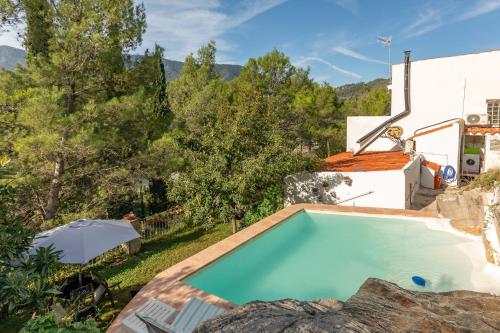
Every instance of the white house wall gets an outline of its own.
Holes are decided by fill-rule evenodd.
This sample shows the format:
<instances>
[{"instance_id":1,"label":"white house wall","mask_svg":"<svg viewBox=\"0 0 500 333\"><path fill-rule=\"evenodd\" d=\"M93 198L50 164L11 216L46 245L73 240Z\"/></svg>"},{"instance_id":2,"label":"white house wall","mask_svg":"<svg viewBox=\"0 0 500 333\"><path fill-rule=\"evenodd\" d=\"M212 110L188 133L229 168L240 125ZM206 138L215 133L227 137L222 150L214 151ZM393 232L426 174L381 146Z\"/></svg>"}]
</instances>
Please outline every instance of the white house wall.
<instances>
[{"instance_id":1,"label":"white house wall","mask_svg":"<svg viewBox=\"0 0 500 333\"><path fill-rule=\"evenodd\" d=\"M456 170L457 174L461 169L460 161L461 143L461 133L462 131L460 123L455 123L450 127L446 128L424 135L415 138L415 149L417 153L422 155L425 159L443 166L451 165ZM456 185L456 181L449 184Z\"/></svg>"},{"instance_id":2,"label":"white house wall","mask_svg":"<svg viewBox=\"0 0 500 333\"><path fill-rule=\"evenodd\" d=\"M358 150L360 145L356 141L361 137L369 132L374 128L379 125L383 122L390 118L390 116L351 116L347 118L347 134L346 151L354 151ZM393 149L396 145L390 140L385 138L381 138L368 147L367 151L388 151Z\"/></svg>"},{"instance_id":3,"label":"white house wall","mask_svg":"<svg viewBox=\"0 0 500 333\"><path fill-rule=\"evenodd\" d=\"M403 139L412 136L415 130L444 121L455 118L464 118L469 114L487 114L486 99L500 99L500 51L487 52L457 56L411 61L410 86L411 113L406 117L394 123L394 126L401 126L404 132ZM347 150L355 149L360 146L355 143L362 135L369 132L388 117L372 116L374 117L348 117L347 140ZM391 102L391 117L404 111L404 64L397 64L392 66ZM366 151L385 150L381 148L390 146L389 139L379 138Z\"/></svg>"},{"instance_id":4,"label":"white house wall","mask_svg":"<svg viewBox=\"0 0 500 333\"><path fill-rule=\"evenodd\" d=\"M420 162L418 159L409 163L404 169L384 171L356 172L316 172L312 173L304 172L285 177L285 206L300 203L317 203L332 204L372 191L373 193L343 203L339 205L386 208L397 208L401 209L410 208L410 198L414 196L418 188L420 173Z\"/></svg>"},{"instance_id":5,"label":"white house wall","mask_svg":"<svg viewBox=\"0 0 500 333\"><path fill-rule=\"evenodd\" d=\"M412 132L419 128L452 118L462 118L469 114L487 114L486 99L500 99L500 50L482 53L415 61L411 61L410 88L411 114L407 117L402 119L396 123L406 130ZM392 67L391 104L391 116L396 115L404 110L404 64L397 64Z\"/></svg>"},{"instance_id":6,"label":"white house wall","mask_svg":"<svg viewBox=\"0 0 500 333\"><path fill-rule=\"evenodd\" d=\"M487 52L450 57L411 61L410 92L411 114L393 124L403 127L403 139L411 137L417 129L455 118L464 118L469 114L487 114L486 99L500 99L500 51ZM453 166L457 172L461 169L460 163L461 139L458 124L450 131L445 130L417 138L417 152L421 152L428 159L444 166L449 165ZM347 150L356 150L359 146L356 142L362 135L368 132L387 119L387 117L347 117ZM397 64L392 67L391 102L391 117L404 111L405 107L404 98L404 64ZM394 147L389 139L379 138L365 150L367 151L390 150ZM485 169L497 168L500 164L498 153L490 153L485 159Z\"/></svg>"},{"instance_id":7,"label":"white house wall","mask_svg":"<svg viewBox=\"0 0 500 333\"><path fill-rule=\"evenodd\" d=\"M411 209L412 202L413 202L416 195L420 187L421 165L421 161L422 161L421 157L417 157L417 158L407 164L403 170L405 182L404 187L405 185L405 209Z\"/></svg>"}]
</instances>

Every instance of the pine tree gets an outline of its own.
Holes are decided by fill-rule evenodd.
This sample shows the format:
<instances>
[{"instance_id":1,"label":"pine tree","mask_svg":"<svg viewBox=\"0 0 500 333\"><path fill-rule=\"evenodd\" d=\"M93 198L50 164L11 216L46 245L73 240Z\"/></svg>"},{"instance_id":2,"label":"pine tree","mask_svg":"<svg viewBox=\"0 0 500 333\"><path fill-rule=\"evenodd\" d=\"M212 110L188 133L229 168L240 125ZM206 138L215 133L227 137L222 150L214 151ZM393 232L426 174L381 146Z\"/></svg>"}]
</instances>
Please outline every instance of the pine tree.
<instances>
[{"instance_id":1,"label":"pine tree","mask_svg":"<svg viewBox=\"0 0 500 333\"><path fill-rule=\"evenodd\" d=\"M19 117L24 126L29 129L29 135L18 140L16 147L19 160L17 165L24 176L20 183L27 182L37 205L45 220L54 218L59 211L62 185L70 180L63 178L70 169L72 175L85 172L86 165L100 156L99 145L92 141L92 135L100 135L99 126L102 122L102 113L107 108L99 106L118 95L114 83L124 75L122 52L133 49L140 43L145 25L144 7L134 6L133 1L89 0L50 2L50 6L42 0L21 0L25 12L27 31L24 42L28 49L30 58L39 59L42 54L45 59L37 62L36 66L30 66L26 74L33 83L26 92ZM124 106L136 105L125 102ZM52 163L52 173L48 167Z\"/></svg>"}]
</instances>

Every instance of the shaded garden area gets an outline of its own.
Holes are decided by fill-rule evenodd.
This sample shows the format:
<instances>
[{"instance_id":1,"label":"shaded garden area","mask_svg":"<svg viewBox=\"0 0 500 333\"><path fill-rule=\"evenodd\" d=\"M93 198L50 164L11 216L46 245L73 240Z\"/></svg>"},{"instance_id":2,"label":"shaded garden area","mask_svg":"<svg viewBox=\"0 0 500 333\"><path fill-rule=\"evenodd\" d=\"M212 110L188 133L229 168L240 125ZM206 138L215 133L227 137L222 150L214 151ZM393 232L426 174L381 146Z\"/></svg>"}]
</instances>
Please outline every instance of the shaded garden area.
<instances>
[{"instance_id":1,"label":"shaded garden area","mask_svg":"<svg viewBox=\"0 0 500 333\"><path fill-rule=\"evenodd\" d=\"M116 290L113 295L117 304L113 308L108 300L99 306L98 325L104 329L129 301L132 293L142 287L158 273L190 256L223 239L231 234L231 227L226 224L220 224L209 230L200 227L192 228L180 224L167 233L143 244L140 252L136 255L130 256L122 254L111 256L91 266L95 270L102 274L111 284L121 281L121 290ZM24 326L31 316L31 309L21 309L14 314L0 321L0 332L12 333L17 332ZM59 272L60 276L71 274L74 270Z\"/></svg>"}]
</instances>

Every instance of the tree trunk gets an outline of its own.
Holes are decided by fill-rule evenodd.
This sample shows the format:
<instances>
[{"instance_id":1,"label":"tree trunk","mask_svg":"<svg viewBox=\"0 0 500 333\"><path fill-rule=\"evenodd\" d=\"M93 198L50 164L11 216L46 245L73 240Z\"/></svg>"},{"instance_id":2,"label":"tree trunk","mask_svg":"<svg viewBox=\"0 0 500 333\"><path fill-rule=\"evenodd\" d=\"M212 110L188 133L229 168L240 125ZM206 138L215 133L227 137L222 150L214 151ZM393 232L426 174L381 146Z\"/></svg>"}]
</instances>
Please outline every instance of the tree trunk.
<instances>
[{"instance_id":1,"label":"tree trunk","mask_svg":"<svg viewBox=\"0 0 500 333\"><path fill-rule=\"evenodd\" d=\"M240 226L240 222L243 218L245 214L245 213L242 208L236 207L233 209L235 210L235 214L234 218L232 222L233 230L233 234L237 232L238 232L239 226Z\"/></svg>"},{"instance_id":2,"label":"tree trunk","mask_svg":"<svg viewBox=\"0 0 500 333\"><path fill-rule=\"evenodd\" d=\"M53 177L51 183L50 189L48 195L47 204L44 216L45 220L51 219L55 217L57 210L59 206L59 195L61 187L61 178L63 174L64 170L64 159L62 151L58 157L57 157L54 170Z\"/></svg>"},{"instance_id":3,"label":"tree trunk","mask_svg":"<svg viewBox=\"0 0 500 333\"><path fill-rule=\"evenodd\" d=\"M61 140L61 144L60 151L56 159L54 171L47 200L47 205L45 210L44 219L46 220L51 219L55 217L59 206L59 196L61 188L61 179L64 172L64 165L65 161L64 152L64 148L67 134L66 130L62 133ZM76 93L76 86L74 81L69 82L69 92L67 96L67 103L66 116L70 115L75 111Z\"/></svg>"}]
</instances>

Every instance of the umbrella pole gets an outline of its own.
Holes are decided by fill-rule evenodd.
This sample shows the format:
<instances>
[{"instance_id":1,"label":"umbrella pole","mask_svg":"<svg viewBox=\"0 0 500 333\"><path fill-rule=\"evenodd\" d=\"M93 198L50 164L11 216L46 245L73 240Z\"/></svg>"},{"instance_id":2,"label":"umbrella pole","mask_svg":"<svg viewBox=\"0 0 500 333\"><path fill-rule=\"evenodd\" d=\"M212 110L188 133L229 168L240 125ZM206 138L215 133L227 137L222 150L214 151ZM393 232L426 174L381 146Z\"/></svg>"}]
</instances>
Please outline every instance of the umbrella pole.
<instances>
[{"instance_id":1,"label":"umbrella pole","mask_svg":"<svg viewBox=\"0 0 500 333\"><path fill-rule=\"evenodd\" d=\"M79 265L79 286L82 287L82 265Z\"/></svg>"}]
</instances>

